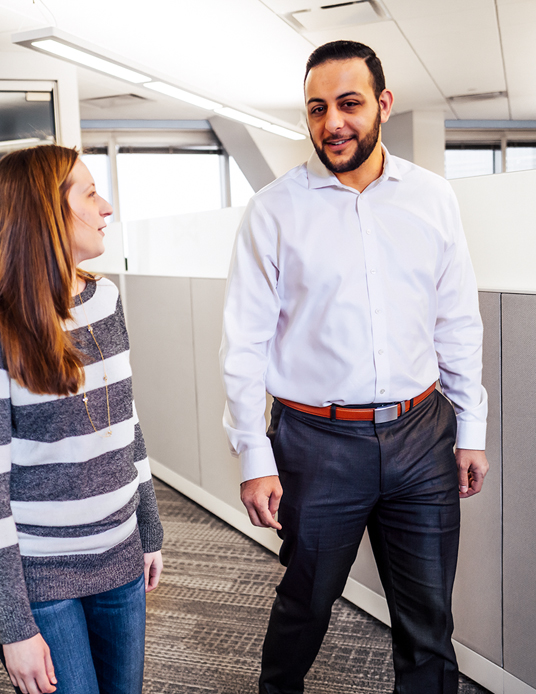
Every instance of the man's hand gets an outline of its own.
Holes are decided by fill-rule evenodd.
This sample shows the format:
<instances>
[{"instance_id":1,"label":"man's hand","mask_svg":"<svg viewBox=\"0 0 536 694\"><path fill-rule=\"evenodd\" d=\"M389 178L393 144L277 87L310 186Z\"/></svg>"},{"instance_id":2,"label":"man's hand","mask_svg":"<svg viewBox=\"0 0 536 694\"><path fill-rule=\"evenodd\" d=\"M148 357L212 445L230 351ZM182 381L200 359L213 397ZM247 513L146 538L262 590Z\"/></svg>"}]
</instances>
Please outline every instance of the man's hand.
<instances>
[{"instance_id":1,"label":"man's hand","mask_svg":"<svg viewBox=\"0 0 536 694\"><path fill-rule=\"evenodd\" d=\"M456 458L456 462L458 467L459 493L460 498L467 498L476 494L480 491L483 485L484 479L489 469L489 465L484 451L480 450L458 449L455 452Z\"/></svg>"},{"instance_id":2,"label":"man's hand","mask_svg":"<svg viewBox=\"0 0 536 694\"><path fill-rule=\"evenodd\" d=\"M7 671L14 686L18 686L24 694L50 694L56 691L57 680L55 676L49 648L40 633L28 639L3 646Z\"/></svg>"},{"instance_id":3,"label":"man's hand","mask_svg":"<svg viewBox=\"0 0 536 694\"><path fill-rule=\"evenodd\" d=\"M281 524L275 520L275 518L283 492L278 475L273 475L249 480L241 484L241 499L247 510L251 523L256 526L263 527L270 527L278 530L282 528Z\"/></svg>"},{"instance_id":4,"label":"man's hand","mask_svg":"<svg viewBox=\"0 0 536 694\"><path fill-rule=\"evenodd\" d=\"M145 588L146 593L150 592L158 586L159 581L163 568L163 561L161 551L150 553L144 553L144 566Z\"/></svg>"}]
</instances>

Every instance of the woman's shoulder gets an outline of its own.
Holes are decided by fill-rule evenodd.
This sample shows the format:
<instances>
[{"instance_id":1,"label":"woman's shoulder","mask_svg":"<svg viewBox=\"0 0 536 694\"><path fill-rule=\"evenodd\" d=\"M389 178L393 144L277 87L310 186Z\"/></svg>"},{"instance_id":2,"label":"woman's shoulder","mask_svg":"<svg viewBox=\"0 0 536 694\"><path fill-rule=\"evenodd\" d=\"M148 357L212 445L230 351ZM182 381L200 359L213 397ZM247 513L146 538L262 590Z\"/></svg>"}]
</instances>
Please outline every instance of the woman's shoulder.
<instances>
[{"instance_id":1,"label":"woman's shoulder","mask_svg":"<svg viewBox=\"0 0 536 694\"><path fill-rule=\"evenodd\" d=\"M93 280L95 283L97 291L101 290L106 290L107 292L111 292L118 296L119 292L117 285L113 281L106 277L102 276L98 276Z\"/></svg>"}]
</instances>

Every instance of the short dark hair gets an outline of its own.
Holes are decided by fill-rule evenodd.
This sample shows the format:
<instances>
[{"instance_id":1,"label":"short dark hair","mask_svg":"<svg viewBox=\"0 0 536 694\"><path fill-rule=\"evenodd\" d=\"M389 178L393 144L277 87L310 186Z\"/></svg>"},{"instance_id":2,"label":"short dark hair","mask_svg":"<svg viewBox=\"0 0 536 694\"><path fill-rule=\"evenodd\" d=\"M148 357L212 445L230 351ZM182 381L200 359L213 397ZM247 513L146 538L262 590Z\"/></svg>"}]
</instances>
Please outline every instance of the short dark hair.
<instances>
[{"instance_id":1,"label":"short dark hair","mask_svg":"<svg viewBox=\"0 0 536 694\"><path fill-rule=\"evenodd\" d=\"M305 81L311 69L317 66L330 61L347 60L357 58L363 59L366 63L369 69L371 75L373 88L377 101L385 87L385 79L381 62L374 51L369 47L365 45L354 41L346 40L339 40L327 43L315 49L308 59L306 66Z\"/></svg>"}]
</instances>

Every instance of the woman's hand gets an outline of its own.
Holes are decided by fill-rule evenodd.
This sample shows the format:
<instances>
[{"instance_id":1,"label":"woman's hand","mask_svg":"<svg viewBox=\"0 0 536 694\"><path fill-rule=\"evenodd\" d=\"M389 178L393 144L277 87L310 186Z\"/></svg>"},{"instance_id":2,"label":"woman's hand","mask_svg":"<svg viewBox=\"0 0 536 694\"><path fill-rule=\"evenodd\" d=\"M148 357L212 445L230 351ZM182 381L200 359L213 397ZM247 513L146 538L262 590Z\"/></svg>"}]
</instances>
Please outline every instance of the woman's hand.
<instances>
[{"instance_id":1,"label":"woman's hand","mask_svg":"<svg viewBox=\"0 0 536 694\"><path fill-rule=\"evenodd\" d=\"M144 553L144 563L145 589L146 593L150 592L158 586L159 581L163 568L163 561L161 551L150 553Z\"/></svg>"},{"instance_id":2,"label":"woman's hand","mask_svg":"<svg viewBox=\"0 0 536 694\"><path fill-rule=\"evenodd\" d=\"M3 645L7 671L14 686L18 686L24 694L50 694L56 691L57 680L54 673L54 669L50 654L50 650L40 633L30 638L22 641Z\"/></svg>"}]
</instances>

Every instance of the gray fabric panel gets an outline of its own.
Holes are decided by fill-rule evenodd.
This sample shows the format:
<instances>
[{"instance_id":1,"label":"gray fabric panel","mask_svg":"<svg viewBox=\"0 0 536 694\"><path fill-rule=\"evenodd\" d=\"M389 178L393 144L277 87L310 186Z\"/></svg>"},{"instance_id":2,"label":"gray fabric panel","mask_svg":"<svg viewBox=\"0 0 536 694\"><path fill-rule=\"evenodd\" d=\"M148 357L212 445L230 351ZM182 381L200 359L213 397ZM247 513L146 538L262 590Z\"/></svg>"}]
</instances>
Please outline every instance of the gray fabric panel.
<instances>
[{"instance_id":1,"label":"gray fabric panel","mask_svg":"<svg viewBox=\"0 0 536 694\"><path fill-rule=\"evenodd\" d=\"M124 522L134 513L138 506L139 502L139 492L137 491L125 505L115 513L111 514L103 520L96 523L69 527L52 527L21 524L17 524L17 531L41 537L82 537L97 534L108 530L119 525Z\"/></svg>"},{"instance_id":2,"label":"gray fabric panel","mask_svg":"<svg viewBox=\"0 0 536 694\"><path fill-rule=\"evenodd\" d=\"M500 366L500 294L489 292L479 292L480 309L484 325L483 362L483 383L488 393L488 423L486 449L490 469L481 492L473 498L461 500L462 518L459 559L453 598L455 631L453 638L500 666L502 662L502 568L501 467L501 399ZM473 590L476 583L479 587L478 591Z\"/></svg>"},{"instance_id":3,"label":"gray fabric panel","mask_svg":"<svg viewBox=\"0 0 536 694\"><path fill-rule=\"evenodd\" d=\"M35 624L30 608L23 573L21 559L19 553L18 546L0 549L0 564L3 568L0 577L0 643L4 644L22 640L32 637L39 631Z\"/></svg>"},{"instance_id":4,"label":"gray fabric panel","mask_svg":"<svg viewBox=\"0 0 536 694\"><path fill-rule=\"evenodd\" d=\"M6 398L7 399L0 399L0 445L8 444L11 440L11 422L10 399Z\"/></svg>"},{"instance_id":5,"label":"gray fabric panel","mask_svg":"<svg viewBox=\"0 0 536 694\"><path fill-rule=\"evenodd\" d=\"M12 408L13 438L50 443L64 438L89 434L94 431L88 416L83 400L83 394L73 396L38 404L22 406ZM112 424L124 421L132 417L132 382L130 377L108 386L110 409L110 419ZM88 395L88 408L92 419L98 429L107 427L108 421L106 394L106 389L103 387L97 390L92 390Z\"/></svg>"},{"instance_id":6,"label":"gray fabric panel","mask_svg":"<svg viewBox=\"0 0 536 694\"><path fill-rule=\"evenodd\" d=\"M59 501L85 499L100 494L108 493L120 488L131 482L137 476L137 471L133 463L134 443L122 449L110 452L82 463L59 463L40 466L12 466L11 499L15 501Z\"/></svg>"},{"instance_id":7,"label":"gray fabric panel","mask_svg":"<svg viewBox=\"0 0 536 694\"><path fill-rule=\"evenodd\" d=\"M504 666L507 671L536 689L536 661L535 655L536 632L536 476L533 471L536 446L534 403L536 383L536 295L503 294L502 301L503 468L503 533Z\"/></svg>"}]
</instances>

